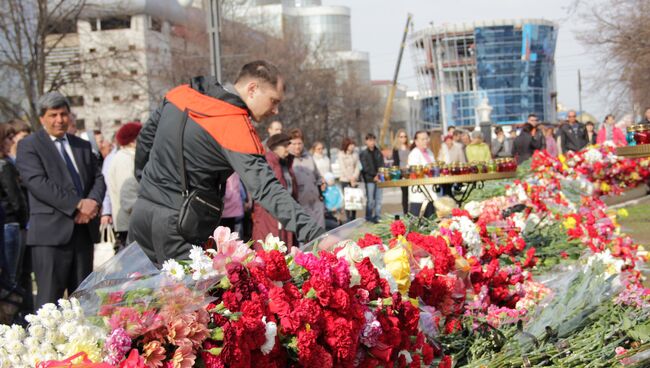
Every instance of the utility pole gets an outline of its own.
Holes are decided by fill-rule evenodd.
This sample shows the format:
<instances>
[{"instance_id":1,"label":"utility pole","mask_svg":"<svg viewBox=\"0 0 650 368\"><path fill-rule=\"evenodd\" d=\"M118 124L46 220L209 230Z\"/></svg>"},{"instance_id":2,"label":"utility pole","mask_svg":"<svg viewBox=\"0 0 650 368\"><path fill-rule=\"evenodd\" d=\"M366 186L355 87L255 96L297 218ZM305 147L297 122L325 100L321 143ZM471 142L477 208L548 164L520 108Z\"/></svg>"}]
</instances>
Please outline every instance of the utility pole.
<instances>
[{"instance_id":1,"label":"utility pole","mask_svg":"<svg viewBox=\"0 0 650 368\"><path fill-rule=\"evenodd\" d=\"M208 30L210 41L210 48L211 72L213 76L215 76L220 83L222 82L221 65L220 29L220 7L219 0L205 0L208 4L207 21L208 19Z\"/></svg>"},{"instance_id":2,"label":"utility pole","mask_svg":"<svg viewBox=\"0 0 650 368\"><path fill-rule=\"evenodd\" d=\"M578 83L579 103L579 110L580 122L583 122L583 118L582 101L582 91L581 72L579 68L578 71Z\"/></svg>"},{"instance_id":3,"label":"utility pole","mask_svg":"<svg viewBox=\"0 0 650 368\"><path fill-rule=\"evenodd\" d=\"M436 36L436 41L434 47L435 60L436 64L435 68L436 76L436 81L438 96L439 107L442 132L446 134L447 128L447 124L446 103L444 87L445 82L444 79L444 72L443 68L441 46L441 42L446 42L446 31L442 37Z\"/></svg>"},{"instance_id":4,"label":"utility pole","mask_svg":"<svg viewBox=\"0 0 650 368\"><path fill-rule=\"evenodd\" d=\"M407 19L406 26L405 26L396 67L390 91L388 96L383 118L382 127L380 131L379 143L382 147L386 143L385 138L388 132L390 120L392 113L393 101L396 90L397 84L397 80L398 76L405 45L406 38L408 34L409 26L412 19L412 14L409 13ZM389 145L392 142L388 141ZM390 141L390 135L389 138Z\"/></svg>"}]
</instances>

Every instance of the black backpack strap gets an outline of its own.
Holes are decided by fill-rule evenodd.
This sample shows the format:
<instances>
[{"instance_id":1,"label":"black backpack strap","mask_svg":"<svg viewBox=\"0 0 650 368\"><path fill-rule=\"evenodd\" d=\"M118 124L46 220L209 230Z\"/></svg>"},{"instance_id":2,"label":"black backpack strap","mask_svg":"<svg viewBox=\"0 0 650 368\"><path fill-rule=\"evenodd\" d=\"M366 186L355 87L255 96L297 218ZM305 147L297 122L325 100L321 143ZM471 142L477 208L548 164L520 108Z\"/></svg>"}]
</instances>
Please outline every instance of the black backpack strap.
<instances>
[{"instance_id":1,"label":"black backpack strap","mask_svg":"<svg viewBox=\"0 0 650 368\"><path fill-rule=\"evenodd\" d=\"M184 137L185 127L188 119L189 111L187 108L183 112L183 116L181 122L179 126L179 144L178 157L180 165L180 175L182 192L181 193L184 198L189 197L188 180L185 167L184 152Z\"/></svg>"}]
</instances>

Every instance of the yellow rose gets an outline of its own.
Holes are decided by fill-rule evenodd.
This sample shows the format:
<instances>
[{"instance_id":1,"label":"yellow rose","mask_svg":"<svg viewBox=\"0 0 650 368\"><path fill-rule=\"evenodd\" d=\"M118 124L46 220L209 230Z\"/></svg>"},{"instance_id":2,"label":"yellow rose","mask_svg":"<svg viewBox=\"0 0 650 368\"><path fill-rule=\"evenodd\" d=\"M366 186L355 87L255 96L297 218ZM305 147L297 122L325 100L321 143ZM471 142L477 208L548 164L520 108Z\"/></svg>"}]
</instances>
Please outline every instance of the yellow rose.
<instances>
[{"instance_id":1,"label":"yellow rose","mask_svg":"<svg viewBox=\"0 0 650 368\"><path fill-rule=\"evenodd\" d=\"M410 272L409 255L407 251L404 247L396 247L384 253L384 261L387 269L396 281L399 291L404 295L406 295L410 286Z\"/></svg>"}]
</instances>

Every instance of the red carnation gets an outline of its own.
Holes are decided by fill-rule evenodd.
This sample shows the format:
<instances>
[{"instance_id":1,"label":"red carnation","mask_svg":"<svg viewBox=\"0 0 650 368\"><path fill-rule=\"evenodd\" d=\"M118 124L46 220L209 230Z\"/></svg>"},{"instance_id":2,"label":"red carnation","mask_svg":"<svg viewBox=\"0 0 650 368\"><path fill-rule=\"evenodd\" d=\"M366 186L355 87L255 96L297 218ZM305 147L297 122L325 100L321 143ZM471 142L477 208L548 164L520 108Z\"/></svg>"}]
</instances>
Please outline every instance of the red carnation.
<instances>
[{"instance_id":1,"label":"red carnation","mask_svg":"<svg viewBox=\"0 0 650 368\"><path fill-rule=\"evenodd\" d=\"M363 248L375 245L382 245L383 243L380 237L374 235L369 233L366 233L362 238L358 239L357 244L359 247Z\"/></svg>"},{"instance_id":2,"label":"red carnation","mask_svg":"<svg viewBox=\"0 0 650 368\"><path fill-rule=\"evenodd\" d=\"M268 278L274 281L286 281L291 279L291 276L285 260L284 255L280 251L276 250L272 250L267 252L263 251L258 252L258 256L259 256L263 259L265 266L265 272Z\"/></svg>"},{"instance_id":3,"label":"red carnation","mask_svg":"<svg viewBox=\"0 0 650 368\"><path fill-rule=\"evenodd\" d=\"M397 220L393 222L392 222L390 226L390 230L393 236L396 237L401 235L405 235L406 231L406 227L402 220Z\"/></svg>"},{"instance_id":4,"label":"red carnation","mask_svg":"<svg viewBox=\"0 0 650 368\"><path fill-rule=\"evenodd\" d=\"M452 361L451 356L447 355L445 355L442 359L438 366L440 368L451 368L452 366Z\"/></svg>"}]
</instances>

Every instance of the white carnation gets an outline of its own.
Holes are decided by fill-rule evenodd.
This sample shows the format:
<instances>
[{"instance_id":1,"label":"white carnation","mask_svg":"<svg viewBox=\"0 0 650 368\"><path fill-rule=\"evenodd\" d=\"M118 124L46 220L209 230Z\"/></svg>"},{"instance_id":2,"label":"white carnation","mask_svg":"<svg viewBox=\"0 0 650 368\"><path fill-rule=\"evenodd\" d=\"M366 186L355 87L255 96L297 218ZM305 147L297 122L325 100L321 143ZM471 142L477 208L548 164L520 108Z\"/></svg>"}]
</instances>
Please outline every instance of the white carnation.
<instances>
[{"instance_id":1,"label":"white carnation","mask_svg":"<svg viewBox=\"0 0 650 368\"><path fill-rule=\"evenodd\" d=\"M273 349L275 344L275 340L277 333L277 326L275 322L266 322L266 316L262 319L266 326L265 333L265 343L259 348L265 356L270 353Z\"/></svg>"}]
</instances>

